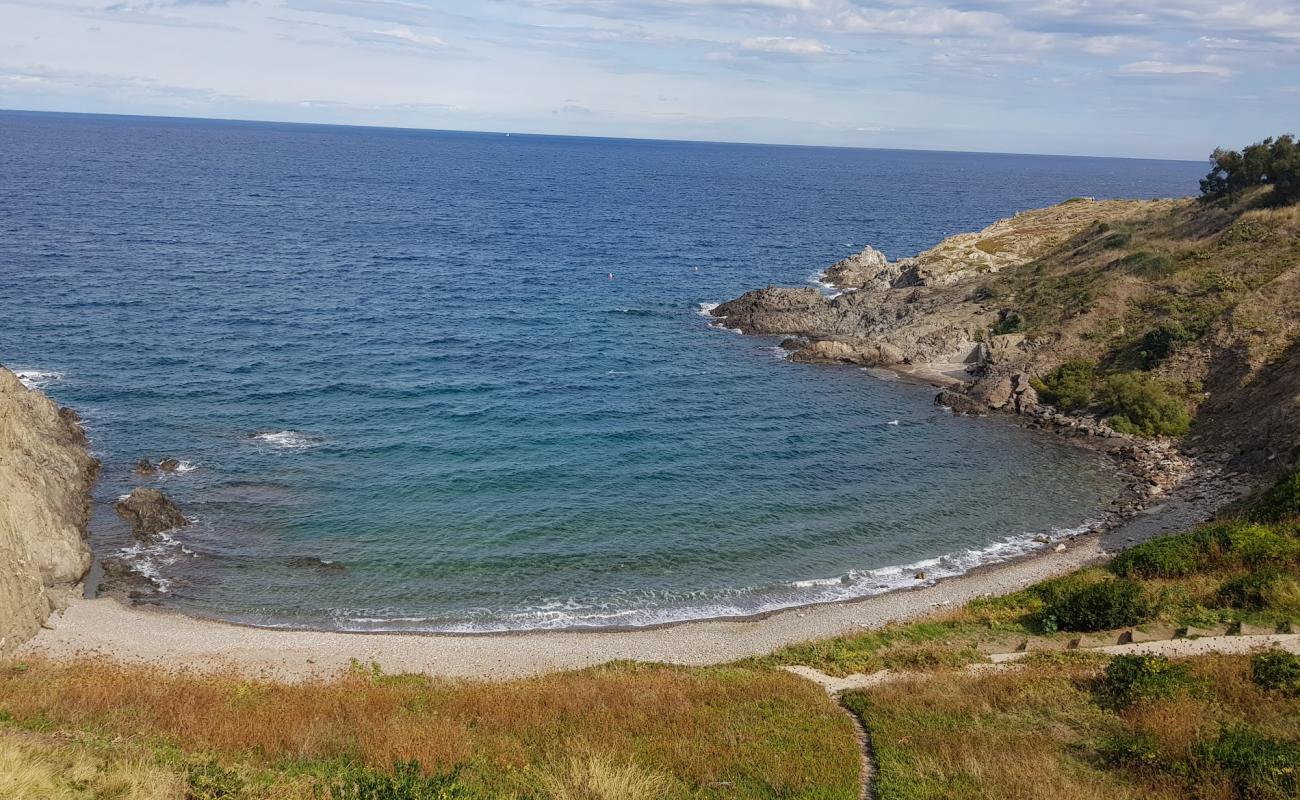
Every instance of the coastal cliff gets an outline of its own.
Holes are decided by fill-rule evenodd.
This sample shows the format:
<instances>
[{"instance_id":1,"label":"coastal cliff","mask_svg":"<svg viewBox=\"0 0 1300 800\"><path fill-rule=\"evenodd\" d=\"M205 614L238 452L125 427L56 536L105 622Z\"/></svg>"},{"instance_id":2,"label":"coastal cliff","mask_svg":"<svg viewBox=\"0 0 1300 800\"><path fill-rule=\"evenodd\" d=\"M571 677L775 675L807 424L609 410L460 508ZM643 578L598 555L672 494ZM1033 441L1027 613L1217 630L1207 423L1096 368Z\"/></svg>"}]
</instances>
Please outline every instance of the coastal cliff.
<instances>
[{"instance_id":1,"label":"coastal cliff","mask_svg":"<svg viewBox=\"0 0 1300 800\"><path fill-rule=\"evenodd\" d=\"M943 403L963 412L1006 411L1031 416L1033 424L1061 426L1109 438L1180 437L1186 451L1244 473L1272 475L1300 459L1300 206L1277 206L1265 188L1218 200L1095 201L1081 198L1001 220L979 232L953 236L917 256L892 262L871 247L828 268L823 279L840 291L832 296L813 288L767 287L715 307L712 313L746 334L782 335L793 360L895 368L918 373L951 386Z\"/></svg>"},{"instance_id":2,"label":"coastal cliff","mask_svg":"<svg viewBox=\"0 0 1300 800\"><path fill-rule=\"evenodd\" d=\"M72 410L60 408L41 392L26 388L14 373L0 366L0 655L6 654L36 633L51 612L63 608L78 594L78 586L93 561L85 534L91 511L91 491L99 471L99 463L86 452L87 440Z\"/></svg>"}]
</instances>

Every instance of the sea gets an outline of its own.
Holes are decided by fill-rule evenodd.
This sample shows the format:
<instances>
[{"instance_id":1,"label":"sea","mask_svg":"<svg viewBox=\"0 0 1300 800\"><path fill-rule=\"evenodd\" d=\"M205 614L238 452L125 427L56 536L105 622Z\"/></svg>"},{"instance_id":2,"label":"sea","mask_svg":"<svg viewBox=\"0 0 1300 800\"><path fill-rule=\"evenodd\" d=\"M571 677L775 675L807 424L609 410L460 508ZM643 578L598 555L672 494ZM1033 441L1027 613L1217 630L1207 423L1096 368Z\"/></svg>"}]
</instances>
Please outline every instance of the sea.
<instances>
[{"instance_id":1,"label":"sea","mask_svg":"<svg viewBox=\"0 0 1300 800\"><path fill-rule=\"evenodd\" d=\"M997 418L961 418L934 404L934 390L851 368L787 362L774 339L733 334L704 314L711 305L768 284L809 285L826 266L871 244L894 258L912 255L955 233L1075 196L1145 198L1193 194L1204 165L1192 162L582 138L201 120L0 112L0 362L81 414L103 468L91 535L99 559L122 559L152 583L151 602L196 615L262 626L377 631L459 632L641 626L756 613L877 594L1024 554L1093 522L1119 487L1112 467L1092 453ZM194 522L150 545L134 542L112 503L143 484L164 489ZM131 471L138 459L179 458L180 471L146 478Z\"/></svg>"}]
</instances>

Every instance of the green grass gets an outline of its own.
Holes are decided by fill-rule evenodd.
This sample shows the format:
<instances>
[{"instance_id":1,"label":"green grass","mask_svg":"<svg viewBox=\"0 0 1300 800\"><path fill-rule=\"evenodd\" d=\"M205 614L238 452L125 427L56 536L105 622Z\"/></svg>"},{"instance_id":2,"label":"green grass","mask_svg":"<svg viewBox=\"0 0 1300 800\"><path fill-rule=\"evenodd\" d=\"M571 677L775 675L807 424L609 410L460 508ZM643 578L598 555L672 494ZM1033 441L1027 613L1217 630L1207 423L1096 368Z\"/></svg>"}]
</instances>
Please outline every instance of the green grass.
<instances>
[{"instance_id":1,"label":"green grass","mask_svg":"<svg viewBox=\"0 0 1300 800\"><path fill-rule=\"evenodd\" d=\"M942 680L922 678L903 680L847 694L844 701L871 731L878 765L876 796L881 800L1050 797L1054 800L1233 798L1241 800L1293 798L1300 789L1300 701L1256 686L1250 679L1250 656L1208 656L1182 660L1118 658L1104 666L1065 659L1032 661L1017 670L985 675L946 675Z\"/></svg>"}]
</instances>

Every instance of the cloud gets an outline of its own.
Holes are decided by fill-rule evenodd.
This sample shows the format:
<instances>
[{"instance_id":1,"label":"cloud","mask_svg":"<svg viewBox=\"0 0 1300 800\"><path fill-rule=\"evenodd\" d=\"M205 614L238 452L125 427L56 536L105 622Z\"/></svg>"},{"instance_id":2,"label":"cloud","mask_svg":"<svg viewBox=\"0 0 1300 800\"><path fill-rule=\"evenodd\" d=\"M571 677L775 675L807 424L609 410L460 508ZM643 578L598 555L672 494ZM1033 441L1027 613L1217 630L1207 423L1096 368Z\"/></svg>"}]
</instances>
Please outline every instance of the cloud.
<instances>
[{"instance_id":1,"label":"cloud","mask_svg":"<svg viewBox=\"0 0 1300 800\"><path fill-rule=\"evenodd\" d=\"M1181 63L1173 63L1165 61L1149 60L1129 63L1121 66L1120 71L1125 74L1132 75L1159 76L1210 76L1222 78L1230 78L1234 73L1230 68L1220 65L1201 63L1197 64Z\"/></svg>"},{"instance_id":2,"label":"cloud","mask_svg":"<svg viewBox=\"0 0 1300 800\"><path fill-rule=\"evenodd\" d=\"M784 55L805 57L827 55L833 50L815 39L800 38L789 36L776 37L766 36L748 38L738 43L738 50L749 53L771 53Z\"/></svg>"},{"instance_id":3,"label":"cloud","mask_svg":"<svg viewBox=\"0 0 1300 800\"><path fill-rule=\"evenodd\" d=\"M436 36L413 32L410 28L398 26L383 29L364 31L355 31L351 33L352 38L356 41L416 48L426 50L442 50L447 46L444 40Z\"/></svg>"}]
</instances>

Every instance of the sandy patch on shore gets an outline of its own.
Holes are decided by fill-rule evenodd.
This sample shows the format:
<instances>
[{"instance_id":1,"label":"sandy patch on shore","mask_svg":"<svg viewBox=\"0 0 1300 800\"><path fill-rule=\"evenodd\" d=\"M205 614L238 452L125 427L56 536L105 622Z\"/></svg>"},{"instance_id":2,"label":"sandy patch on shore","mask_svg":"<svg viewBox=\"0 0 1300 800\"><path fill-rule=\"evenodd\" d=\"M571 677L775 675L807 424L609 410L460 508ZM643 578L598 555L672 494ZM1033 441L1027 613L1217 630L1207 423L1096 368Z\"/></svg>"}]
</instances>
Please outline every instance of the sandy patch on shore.
<instances>
[{"instance_id":1,"label":"sandy patch on shore","mask_svg":"<svg viewBox=\"0 0 1300 800\"><path fill-rule=\"evenodd\" d=\"M1012 562L988 566L927 586L892 592L861 600L787 610L756 619L699 621L657 628L603 632L571 631L478 635L354 633L256 628L193 618L178 613L128 606L109 598L77 601L60 617L51 618L44 629L19 652L56 658L95 657L205 671L230 670L289 681L333 674L348 667L351 661L376 662L388 673L422 673L442 677L502 679L590 666L619 659L694 665L720 663L769 652L784 645L863 630L943 612L984 594L1004 594L1105 558L1097 536L1074 539L1063 553L1050 550Z\"/></svg>"}]
</instances>

